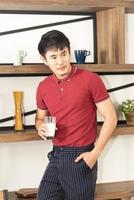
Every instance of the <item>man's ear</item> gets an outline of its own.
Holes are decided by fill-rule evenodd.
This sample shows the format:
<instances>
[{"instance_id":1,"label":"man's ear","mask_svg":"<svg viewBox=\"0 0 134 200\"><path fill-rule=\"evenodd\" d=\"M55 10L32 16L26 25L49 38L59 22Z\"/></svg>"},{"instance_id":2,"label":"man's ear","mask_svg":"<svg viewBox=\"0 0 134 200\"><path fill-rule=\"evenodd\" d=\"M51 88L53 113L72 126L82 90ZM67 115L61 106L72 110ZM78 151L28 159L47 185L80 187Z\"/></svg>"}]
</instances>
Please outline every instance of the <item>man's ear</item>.
<instances>
[{"instance_id":1,"label":"man's ear","mask_svg":"<svg viewBox=\"0 0 134 200\"><path fill-rule=\"evenodd\" d=\"M42 56L40 56L41 60L43 61L45 65L48 65L46 59Z\"/></svg>"}]
</instances>

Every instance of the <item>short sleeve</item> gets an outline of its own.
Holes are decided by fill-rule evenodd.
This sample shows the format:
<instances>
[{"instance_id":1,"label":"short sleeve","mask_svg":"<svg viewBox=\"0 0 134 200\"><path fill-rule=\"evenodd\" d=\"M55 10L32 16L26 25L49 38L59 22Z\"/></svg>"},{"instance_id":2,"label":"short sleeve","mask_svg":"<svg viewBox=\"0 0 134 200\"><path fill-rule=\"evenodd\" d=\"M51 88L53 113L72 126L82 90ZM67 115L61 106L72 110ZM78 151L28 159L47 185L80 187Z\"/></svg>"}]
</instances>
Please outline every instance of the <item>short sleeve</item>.
<instances>
[{"instance_id":1,"label":"short sleeve","mask_svg":"<svg viewBox=\"0 0 134 200\"><path fill-rule=\"evenodd\" d=\"M96 103L106 100L108 97L109 99L109 95L105 86L103 82L99 76L100 75L95 74L97 73L92 73L91 80L90 78L89 85L90 91L93 101Z\"/></svg>"},{"instance_id":2,"label":"short sleeve","mask_svg":"<svg viewBox=\"0 0 134 200\"><path fill-rule=\"evenodd\" d=\"M36 100L37 108L44 110L47 110L47 108L43 99L43 89L41 85L41 83L40 83L37 89L36 94Z\"/></svg>"}]
</instances>

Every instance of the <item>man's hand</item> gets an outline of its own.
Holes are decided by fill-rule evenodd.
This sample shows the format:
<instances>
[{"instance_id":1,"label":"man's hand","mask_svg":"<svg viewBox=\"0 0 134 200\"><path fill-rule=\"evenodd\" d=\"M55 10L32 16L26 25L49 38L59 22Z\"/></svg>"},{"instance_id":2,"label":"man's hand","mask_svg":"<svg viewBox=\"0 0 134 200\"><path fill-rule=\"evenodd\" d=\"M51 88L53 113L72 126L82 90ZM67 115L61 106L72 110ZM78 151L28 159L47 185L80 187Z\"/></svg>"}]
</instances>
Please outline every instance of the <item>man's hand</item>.
<instances>
[{"instance_id":1,"label":"man's hand","mask_svg":"<svg viewBox=\"0 0 134 200\"><path fill-rule=\"evenodd\" d=\"M47 128L46 128L44 123L41 123L38 127L38 135L44 139L45 140L47 140L47 135L48 137L47 132L48 132Z\"/></svg>"},{"instance_id":2,"label":"man's hand","mask_svg":"<svg viewBox=\"0 0 134 200\"><path fill-rule=\"evenodd\" d=\"M89 152L85 152L78 156L75 160L75 162L79 162L82 158L84 160L87 165L88 165L90 169L92 169L96 162L99 156L99 154L97 151L96 152L94 148L93 150Z\"/></svg>"},{"instance_id":3,"label":"man's hand","mask_svg":"<svg viewBox=\"0 0 134 200\"><path fill-rule=\"evenodd\" d=\"M45 140L47 140L47 135L48 137L47 132L48 131L45 126L44 121L45 116L48 116L49 115L48 110L45 110L37 109L35 120L35 125L38 132L38 135L44 139Z\"/></svg>"}]
</instances>

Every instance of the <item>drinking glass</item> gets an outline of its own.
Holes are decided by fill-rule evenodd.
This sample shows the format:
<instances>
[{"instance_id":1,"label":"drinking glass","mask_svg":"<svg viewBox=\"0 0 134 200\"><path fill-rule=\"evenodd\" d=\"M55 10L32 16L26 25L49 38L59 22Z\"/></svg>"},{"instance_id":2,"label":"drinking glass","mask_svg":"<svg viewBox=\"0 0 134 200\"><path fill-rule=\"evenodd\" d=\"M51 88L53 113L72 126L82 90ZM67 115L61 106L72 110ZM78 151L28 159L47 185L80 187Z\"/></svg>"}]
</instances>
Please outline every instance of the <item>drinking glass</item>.
<instances>
[{"instance_id":1,"label":"drinking glass","mask_svg":"<svg viewBox=\"0 0 134 200\"><path fill-rule=\"evenodd\" d=\"M52 116L45 116L45 118L44 122L47 129L47 136L51 138L53 138L55 134L56 126L56 117Z\"/></svg>"}]
</instances>

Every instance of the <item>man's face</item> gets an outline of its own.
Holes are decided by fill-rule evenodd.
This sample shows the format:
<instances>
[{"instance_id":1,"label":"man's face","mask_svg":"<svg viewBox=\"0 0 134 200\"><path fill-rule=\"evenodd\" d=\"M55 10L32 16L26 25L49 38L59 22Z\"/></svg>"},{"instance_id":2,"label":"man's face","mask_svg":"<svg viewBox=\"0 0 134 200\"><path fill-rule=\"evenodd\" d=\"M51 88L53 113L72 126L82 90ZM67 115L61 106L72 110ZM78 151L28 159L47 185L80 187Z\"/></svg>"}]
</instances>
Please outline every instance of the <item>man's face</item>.
<instances>
[{"instance_id":1,"label":"man's face","mask_svg":"<svg viewBox=\"0 0 134 200\"><path fill-rule=\"evenodd\" d=\"M69 74L71 70L70 59L70 53L68 48L66 46L65 48L61 50L59 49L52 49L47 51L43 59L46 65L48 65L53 72L59 79L63 79Z\"/></svg>"}]
</instances>

